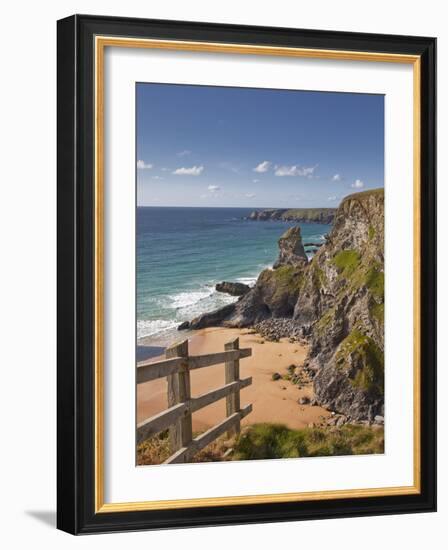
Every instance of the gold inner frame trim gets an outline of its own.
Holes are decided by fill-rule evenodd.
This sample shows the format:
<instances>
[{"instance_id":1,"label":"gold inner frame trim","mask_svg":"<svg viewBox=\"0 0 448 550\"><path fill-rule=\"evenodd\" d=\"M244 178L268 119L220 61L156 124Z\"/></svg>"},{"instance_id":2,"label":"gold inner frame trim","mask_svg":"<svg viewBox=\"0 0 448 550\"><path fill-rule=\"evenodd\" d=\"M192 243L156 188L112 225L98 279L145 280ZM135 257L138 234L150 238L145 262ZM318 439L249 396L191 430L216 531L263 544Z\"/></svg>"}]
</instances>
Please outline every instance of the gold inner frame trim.
<instances>
[{"instance_id":1,"label":"gold inner frame trim","mask_svg":"<svg viewBox=\"0 0 448 550\"><path fill-rule=\"evenodd\" d=\"M94 367L95 371L95 423L94 427L95 447L95 490L94 503L95 513L102 513L175 509L200 507L308 501L419 494L421 490L421 471L420 376L421 362L420 339L420 282L421 260L420 232L421 210L421 178L420 174L421 138L420 124L421 118L421 106L420 89L421 83L420 56L388 53L264 46L241 44L131 38L108 36L96 36L94 45L95 65L95 266L95 347ZM413 215L414 231L413 238L414 260L413 271L414 325L413 376L413 396L414 452L413 485L409 486L320 491L171 500L112 503L104 503L104 299L104 52L106 47L137 48L235 54L277 56L337 60L401 63L413 64L413 194L414 210Z\"/></svg>"}]
</instances>

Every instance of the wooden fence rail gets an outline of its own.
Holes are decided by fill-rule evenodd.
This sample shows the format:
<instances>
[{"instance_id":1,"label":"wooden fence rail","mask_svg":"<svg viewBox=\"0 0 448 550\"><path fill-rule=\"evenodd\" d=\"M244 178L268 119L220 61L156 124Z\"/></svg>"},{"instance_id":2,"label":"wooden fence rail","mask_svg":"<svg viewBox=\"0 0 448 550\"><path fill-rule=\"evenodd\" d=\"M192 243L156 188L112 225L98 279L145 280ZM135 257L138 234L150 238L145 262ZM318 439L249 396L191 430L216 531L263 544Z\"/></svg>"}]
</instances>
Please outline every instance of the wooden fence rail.
<instances>
[{"instance_id":1,"label":"wooden fence rail","mask_svg":"<svg viewBox=\"0 0 448 550\"><path fill-rule=\"evenodd\" d=\"M252 411L252 405L240 407L240 390L252 384L252 377L240 379L239 368L239 360L251 356L252 352L250 348L240 349L238 337L225 345L225 351L199 356L188 356L188 339L165 350L166 359L158 362L140 362L137 367L137 385L166 376L168 383L168 409L139 423L137 427L137 440L138 444L168 428L169 434L171 455L164 463L175 463L188 462L195 454L226 432L231 436L239 432L241 420ZM225 362L225 385L195 397L191 397L190 370L214 366ZM193 439L192 431L192 413L224 398L226 399L226 419Z\"/></svg>"}]
</instances>

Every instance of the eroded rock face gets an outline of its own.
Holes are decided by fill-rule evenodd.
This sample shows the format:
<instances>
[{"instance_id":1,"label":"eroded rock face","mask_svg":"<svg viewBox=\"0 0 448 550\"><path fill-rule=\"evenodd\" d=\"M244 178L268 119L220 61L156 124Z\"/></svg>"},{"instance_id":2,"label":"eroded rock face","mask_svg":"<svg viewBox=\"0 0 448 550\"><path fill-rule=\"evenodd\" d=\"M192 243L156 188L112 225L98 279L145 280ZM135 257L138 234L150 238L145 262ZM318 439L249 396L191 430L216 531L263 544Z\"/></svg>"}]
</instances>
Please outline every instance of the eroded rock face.
<instances>
[{"instance_id":1,"label":"eroded rock face","mask_svg":"<svg viewBox=\"0 0 448 550\"><path fill-rule=\"evenodd\" d=\"M275 269L282 266L301 266L306 265L308 261L301 238L301 231L299 225L288 229L279 239L278 243L280 251L279 256L273 267Z\"/></svg>"},{"instance_id":2,"label":"eroded rock face","mask_svg":"<svg viewBox=\"0 0 448 550\"><path fill-rule=\"evenodd\" d=\"M303 285L294 309L293 318L310 332L310 347L308 366L315 372L314 387L317 402L327 408L345 414L354 420L368 420L383 414L384 392L383 384L384 374L384 195L382 189L348 196L341 204L336 215L333 228L324 246L317 252L305 274Z\"/></svg>"}]
</instances>

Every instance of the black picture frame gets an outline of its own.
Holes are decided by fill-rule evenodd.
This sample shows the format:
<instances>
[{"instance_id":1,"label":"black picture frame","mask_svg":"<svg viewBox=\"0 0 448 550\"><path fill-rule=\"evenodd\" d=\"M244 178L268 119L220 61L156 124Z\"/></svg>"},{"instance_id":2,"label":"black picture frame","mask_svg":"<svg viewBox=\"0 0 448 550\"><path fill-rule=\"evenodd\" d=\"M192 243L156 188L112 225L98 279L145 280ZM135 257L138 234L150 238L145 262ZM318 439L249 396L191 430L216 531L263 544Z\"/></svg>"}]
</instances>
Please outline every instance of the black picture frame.
<instances>
[{"instance_id":1,"label":"black picture frame","mask_svg":"<svg viewBox=\"0 0 448 550\"><path fill-rule=\"evenodd\" d=\"M436 124L436 38L263 27L78 15L57 21L58 73L57 81L58 103L57 111L58 245L58 339L58 390L57 527L73 534L152 529L379 515L435 511L436 507ZM204 507L95 513L94 426L95 402L94 379L94 318L95 314L94 277L95 262L94 229L95 217L93 180L95 159L94 104L94 39L96 35L287 47L418 55L421 61L421 236L421 358L421 490L419 494Z\"/></svg>"}]
</instances>

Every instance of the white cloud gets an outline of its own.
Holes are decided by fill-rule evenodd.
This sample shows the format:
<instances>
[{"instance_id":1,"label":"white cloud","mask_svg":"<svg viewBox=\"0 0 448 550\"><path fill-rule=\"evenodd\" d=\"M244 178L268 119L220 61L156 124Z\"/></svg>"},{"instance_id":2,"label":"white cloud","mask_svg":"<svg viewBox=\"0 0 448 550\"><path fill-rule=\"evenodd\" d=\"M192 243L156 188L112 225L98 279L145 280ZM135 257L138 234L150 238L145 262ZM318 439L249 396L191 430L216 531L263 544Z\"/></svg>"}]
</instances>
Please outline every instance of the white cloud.
<instances>
[{"instance_id":1,"label":"white cloud","mask_svg":"<svg viewBox=\"0 0 448 550\"><path fill-rule=\"evenodd\" d=\"M327 200L332 202L337 200L337 196L329 196Z\"/></svg>"},{"instance_id":2,"label":"white cloud","mask_svg":"<svg viewBox=\"0 0 448 550\"><path fill-rule=\"evenodd\" d=\"M270 168L272 163L269 161L263 161L252 170L258 173L262 173L267 172Z\"/></svg>"},{"instance_id":3,"label":"white cloud","mask_svg":"<svg viewBox=\"0 0 448 550\"><path fill-rule=\"evenodd\" d=\"M362 180L358 179L356 179L354 183L350 186L353 188L360 189L364 187L364 182Z\"/></svg>"},{"instance_id":4,"label":"white cloud","mask_svg":"<svg viewBox=\"0 0 448 550\"><path fill-rule=\"evenodd\" d=\"M250 198L254 198L256 195L253 193L247 193L246 192L245 197Z\"/></svg>"},{"instance_id":5,"label":"white cloud","mask_svg":"<svg viewBox=\"0 0 448 550\"><path fill-rule=\"evenodd\" d=\"M311 177L317 167L317 166L308 167L304 167L297 165L288 166L277 166L275 172L275 176L300 176Z\"/></svg>"},{"instance_id":6,"label":"white cloud","mask_svg":"<svg viewBox=\"0 0 448 550\"><path fill-rule=\"evenodd\" d=\"M182 157L187 156L191 154L191 151L189 150L184 150L179 152L176 154L180 157Z\"/></svg>"},{"instance_id":7,"label":"white cloud","mask_svg":"<svg viewBox=\"0 0 448 550\"><path fill-rule=\"evenodd\" d=\"M204 166L196 166L196 165L189 168L183 167L177 169L173 171L174 176L175 175L185 175L198 176L203 172L204 168Z\"/></svg>"},{"instance_id":8,"label":"white cloud","mask_svg":"<svg viewBox=\"0 0 448 550\"><path fill-rule=\"evenodd\" d=\"M334 174L332 178L332 181L341 181L341 175L339 174Z\"/></svg>"},{"instance_id":9,"label":"white cloud","mask_svg":"<svg viewBox=\"0 0 448 550\"><path fill-rule=\"evenodd\" d=\"M216 185L209 185L207 189L212 193L213 193L220 190L220 186Z\"/></svg>"},{"instance_id":10,"label":"white cloud","mask_svg":"<svg viewBox=\"0 0 448 550\"><path fill-rule=\"evenodd\" d=\"M252 179L253 183L257 183L261 180L257 179L253 179L253 181Z\"/></svg>"},{"instance_id":11,"label":"white cloud","mask_svg":"<svg viewBox=\"0 0 448 550\"><path fill-rule=\"evenodd\" d=\"M157 180L163 180L164 178L160 176L156 175L152 177L152 179Z\"/></svg>"},{"instance_id":12,"label":"white cloud","mask_svg":"<svg viewBox=\"0 0 448 550\"><path fill-rule=\"evenodd\" d=\"M138 160L137 163L137 168L140 169L150 169L154 166L153 165L149 163L144 163L146 162L142 160Z\"/></svg>"}]
</instances>

